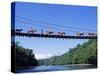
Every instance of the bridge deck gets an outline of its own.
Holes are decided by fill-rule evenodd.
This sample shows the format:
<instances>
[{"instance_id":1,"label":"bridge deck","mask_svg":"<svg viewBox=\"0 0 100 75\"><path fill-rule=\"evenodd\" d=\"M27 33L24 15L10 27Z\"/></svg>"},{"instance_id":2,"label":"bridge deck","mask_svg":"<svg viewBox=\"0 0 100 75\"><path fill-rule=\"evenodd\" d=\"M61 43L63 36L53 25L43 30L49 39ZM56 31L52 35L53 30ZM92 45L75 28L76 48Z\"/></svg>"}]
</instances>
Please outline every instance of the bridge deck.
<instances>
[{"instance_id":1,"label":"bridge deck","mask_svg":"<svg viewBox=\"0 0 100 75\"><path fill-rule=\"evenodd\" d=\"M14 32L16 33L11 33L11 36L20 36L33 37L37 37L50 38L55 38L68 39L97 39L97 36L73 36L67 35L69 36L64 35L66 36L54 35L47 35L41 34L37 34L33 33L35 34L29 33L20 33Z\"/></svg>"}]
</instances>

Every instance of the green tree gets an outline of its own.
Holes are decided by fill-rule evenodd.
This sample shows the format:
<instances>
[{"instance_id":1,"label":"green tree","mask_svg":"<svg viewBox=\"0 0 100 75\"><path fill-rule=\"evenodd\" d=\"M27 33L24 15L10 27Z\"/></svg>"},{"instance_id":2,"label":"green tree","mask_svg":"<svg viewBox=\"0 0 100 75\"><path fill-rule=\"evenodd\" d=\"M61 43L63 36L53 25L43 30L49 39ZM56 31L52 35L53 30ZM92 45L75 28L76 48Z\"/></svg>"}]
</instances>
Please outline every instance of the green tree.
<instances>
[{"instance_id":1,"label":"green tree","mask_svg":"<svg viewBox=\"0 0 100 75\"><path fill-rule=\"evenodd\" d=\"M16 63L15 61L16 65L15 63L16 69L22 69L31 67L35 66L34 67L38 65L38 61L36 59L32 49L27 49L21 46L19 46L19 42L15 42L17 43L13 43L13 45L11 46L14 51L15 49L15 54L16 52L15 57L15 59Z\"/></svg>"}]
</instances>

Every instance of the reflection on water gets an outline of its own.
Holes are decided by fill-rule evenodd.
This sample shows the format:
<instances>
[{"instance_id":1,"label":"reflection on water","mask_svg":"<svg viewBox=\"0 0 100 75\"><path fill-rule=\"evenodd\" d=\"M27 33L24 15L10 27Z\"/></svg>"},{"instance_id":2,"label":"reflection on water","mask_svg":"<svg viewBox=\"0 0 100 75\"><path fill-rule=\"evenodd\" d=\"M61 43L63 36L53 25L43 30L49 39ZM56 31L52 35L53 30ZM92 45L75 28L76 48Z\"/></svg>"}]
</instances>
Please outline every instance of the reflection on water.
<instances>
[{"instance_id":1,"label":"reflection on water","mask_svg":"<svg viewBox=\"0 0 100 75\"><path fill-rule=\"evenodd\" d=\"M90 65L86 64L88 65L84 65L82 64L80 65L62 65L52 66L48 66L42 65L44 66L38 66L34 68L21 70L16 70L16 73L20 73L33 72L40 72L53 71L58 71L67 70L71 70L84 69L96 68L96 66Z\"/></svg>"}]
</instances>

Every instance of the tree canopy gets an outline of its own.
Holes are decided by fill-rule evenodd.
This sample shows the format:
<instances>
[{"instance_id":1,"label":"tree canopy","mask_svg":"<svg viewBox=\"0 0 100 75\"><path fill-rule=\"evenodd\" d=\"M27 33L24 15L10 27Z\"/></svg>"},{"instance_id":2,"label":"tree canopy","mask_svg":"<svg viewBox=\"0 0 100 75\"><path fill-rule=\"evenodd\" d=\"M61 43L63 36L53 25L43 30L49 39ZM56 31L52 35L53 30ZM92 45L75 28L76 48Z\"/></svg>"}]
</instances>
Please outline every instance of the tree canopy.
<instances>
[{"instance_id":1,"label":"tree canopy","mask_svg":"<svg viewBox=\"0 0 100 75\"><path fill-rule=\"evenodd\" d=\"M59 65L74 64L90 64L97 65L97 40L91 40L93 39L89 40L81 45L79 44L74 48L70 48L69 51L59 56L54 56L50 58L46 59L39 60L39 65Z\"/></svg>"},{"instance_id":2,"label":"tree canopy","mask_svg":"<svg viewBox=\"0 0 100 75\"><path fill-rule=\"evenodd\" d=\"M22 69L36 66L38 65L38 61L36 59L32 49L27 49L21 46L19 46L19 42L15 42L17 43L13 43L13 45L11 46L14 51L15 49L15 59L16 63L15 61L16 65L15 63L16 69Z\"/></svg>"}]
</instances>

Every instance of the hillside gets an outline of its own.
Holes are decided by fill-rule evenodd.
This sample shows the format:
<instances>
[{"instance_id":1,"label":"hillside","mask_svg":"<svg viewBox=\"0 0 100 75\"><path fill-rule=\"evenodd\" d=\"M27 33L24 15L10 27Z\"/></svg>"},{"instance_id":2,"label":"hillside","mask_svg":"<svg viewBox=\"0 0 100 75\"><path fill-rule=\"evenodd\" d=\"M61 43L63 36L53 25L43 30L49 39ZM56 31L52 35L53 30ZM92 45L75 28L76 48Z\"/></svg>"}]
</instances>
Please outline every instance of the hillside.
<instances>
[{"instance_id":1,"label":"hillside","mask_svg":"<svg viewBox=\"0 0 100 75\"><path fill-rule=\"evenodd\" d=\"M19 46L19 42L14 43L14 41L11 47L13 51L14 49L16 53L15 56L17 58L14 58L16 62L15 66L17 66L14 68L19 69L27 69L31 67L34 67L38 65L38 63L37 59L36 59L32 49L27 49L22 46Z\"/></svg>"},{"instance_id":2,"label":"hillside","mask_svg":"<svg viewBox=\"0 0 100 75\"><path fill-rule=\"evenodd\" d=\"M37 60L39 61L37 62L41 65L59 65L74 64L91 64L96 65L97 63L97 40L88 40L88 41L84 43L81 45L79 44L74 48L69 49L69 51L60 56L54 56L48 59Z\"/></svg>"}]
</instances>

